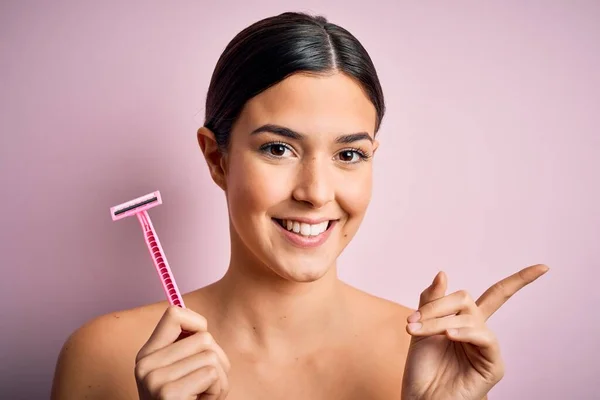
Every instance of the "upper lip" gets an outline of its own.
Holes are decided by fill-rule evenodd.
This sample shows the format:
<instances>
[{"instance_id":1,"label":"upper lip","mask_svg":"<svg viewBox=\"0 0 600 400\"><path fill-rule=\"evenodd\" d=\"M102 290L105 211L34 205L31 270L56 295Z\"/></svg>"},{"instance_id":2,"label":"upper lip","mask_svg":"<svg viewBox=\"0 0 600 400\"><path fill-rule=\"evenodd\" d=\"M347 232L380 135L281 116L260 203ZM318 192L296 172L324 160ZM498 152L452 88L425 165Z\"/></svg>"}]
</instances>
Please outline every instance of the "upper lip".
<instances>
[{"instance_id":1,"label":"upper lip","mask_svg":"<svg viewBox=\"0 0 600 400\"><path fill-rule=\"evenodd\" d=\"M323 222L328 222L336 219L326 218L317 218L295 217L284 217L282 218L277 218L275 219L284 220L288 220L295 221L308 224L313 225L319 224Z\"/></svg>"}]
</instances>

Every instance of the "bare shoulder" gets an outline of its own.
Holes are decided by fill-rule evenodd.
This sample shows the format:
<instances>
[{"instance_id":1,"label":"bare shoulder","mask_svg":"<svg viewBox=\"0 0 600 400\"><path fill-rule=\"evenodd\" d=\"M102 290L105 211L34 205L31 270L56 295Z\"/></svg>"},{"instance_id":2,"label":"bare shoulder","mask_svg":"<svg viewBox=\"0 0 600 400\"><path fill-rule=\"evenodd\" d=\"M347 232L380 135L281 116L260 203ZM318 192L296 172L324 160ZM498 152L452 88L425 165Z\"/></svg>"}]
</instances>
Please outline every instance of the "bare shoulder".
<instances>
[{"instance_id":1,"label":"bare shoulder","mask_svg":"<svg viewBox=\"0 0 600 400\"><path fill-rule=\"evenodd\" d=\"M364 373L369 375L370 383L377 383L369 386L369 392L364 394L365 398L399 398L403 373L411 337L406 330L408 316L415 310L389 300L372 295L354 288L350 288L353 309L355 310L353 323L354 329L358 334L354 342L365 369Z\"/></svg>"},{"instance_id":2,"label":"bare shoulder","mask_svg":"<svg viewBox=\"0 0 600 400\"><path fill-rule=\"evenodd\" d=\"M384 332L392 334L404 332L398 336L406 338L410 337L405 331L408 316L414 312L415 310L395 302L374 295L360 290L351 286L347 286L352 307L358 312L355 314L366 322L376 326Z\"/></svg>"},{"instance_id":3,"label":"bare shoulder","mask_svg":"<svg viewBox=\"0 0 600 400\"><path fill-rule=\"evenodd\" d=\"M89 399L137 399L137 391L134 376L135 359L138 351L148 339L168 305L164 302L112 313L97 317L85 323L69 336L61 349L56 366L51 396L52 400Z\"/></svg>"}]
</instances>

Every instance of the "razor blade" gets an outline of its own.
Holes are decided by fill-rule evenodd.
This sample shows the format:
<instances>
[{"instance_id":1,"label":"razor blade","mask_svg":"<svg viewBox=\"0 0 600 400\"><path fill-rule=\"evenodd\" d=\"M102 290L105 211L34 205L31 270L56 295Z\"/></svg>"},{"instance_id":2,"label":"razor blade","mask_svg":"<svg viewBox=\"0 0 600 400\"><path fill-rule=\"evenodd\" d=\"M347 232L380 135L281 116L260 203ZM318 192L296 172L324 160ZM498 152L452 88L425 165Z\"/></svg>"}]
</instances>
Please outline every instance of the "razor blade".
<instances>
[{"instance_id":1,"label":"razor blade","mask_svg":"<svg viewBox=\"0 0 600 400\"><path fill-rule=\"evenodd\" d=\"M162 204L162 199L159 191L156 191L110 208L111 217L113 221L116 221L131 216L135 215L141 212Z\"/></svg>"}]
</instances>

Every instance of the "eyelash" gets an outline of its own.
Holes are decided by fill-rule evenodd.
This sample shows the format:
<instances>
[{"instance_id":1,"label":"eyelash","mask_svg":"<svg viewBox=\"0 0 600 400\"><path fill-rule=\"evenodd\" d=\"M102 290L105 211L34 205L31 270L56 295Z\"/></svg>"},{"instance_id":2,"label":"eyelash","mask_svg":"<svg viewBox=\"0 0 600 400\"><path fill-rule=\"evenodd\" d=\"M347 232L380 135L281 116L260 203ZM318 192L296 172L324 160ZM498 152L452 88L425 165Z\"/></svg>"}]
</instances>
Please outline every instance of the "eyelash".
<instances>
[{"instance_id":1,"label":"eyelash","mask_svg":"<svg viewBox=\"0 0 600 400\"><path fill-rule=\"evenodd\" d=\"M286 143L278 141L273 141L264 144L260 147L260 151L268 156L276 159L281 158L281 156L277 156L269 153L269 149L274 146L283 146L288 150L293 152L293 148ZM359 160L354 162L342 161L343 163L350 164L355 164L361 162L366 161L372 157L359 148L346 148L348 149L343 149L338 152L338 154L345 152L353 152L359 156Z\"/></svg>"},{"instance_id":2,"label":"eyelash","mask_svg":"<svg viewBox=\"0 0 600 400\"><path fill-rule=\"evenodd\" d=\"M347 148L349 149L344 149L339 152L338 154L344 152L352 152L359 155L358 156L361 158L357 162L365 161L372 157L362 150L358 148Z\"/></svg>"}]
</instances>

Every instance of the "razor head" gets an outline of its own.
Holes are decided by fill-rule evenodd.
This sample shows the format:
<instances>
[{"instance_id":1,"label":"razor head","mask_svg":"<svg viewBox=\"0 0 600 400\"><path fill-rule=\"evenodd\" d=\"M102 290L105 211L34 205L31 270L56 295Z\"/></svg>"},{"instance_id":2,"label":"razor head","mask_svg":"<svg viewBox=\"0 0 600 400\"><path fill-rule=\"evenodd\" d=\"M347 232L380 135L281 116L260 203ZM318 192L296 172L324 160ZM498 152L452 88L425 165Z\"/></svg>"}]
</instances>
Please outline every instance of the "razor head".
<instances>
[{"instance_id":1,"label":"razor head","mask_svg":"<svg viewBox=\"0 0 600 400\"><path fill-rule=\"evenodd\" d=\"M147 210L155 206L162 204L161 196L159 191L156 191L110 208L111 217L113 221L116 221L131 216L135 215L140 212Z\"/></svg>"}]
</instances>

